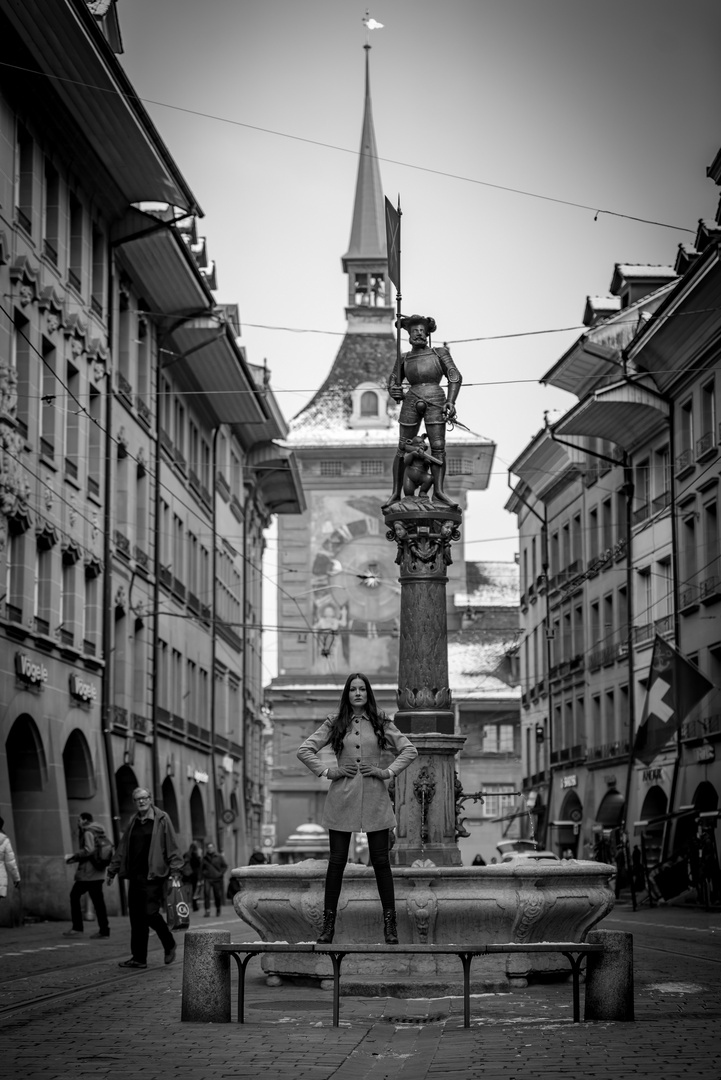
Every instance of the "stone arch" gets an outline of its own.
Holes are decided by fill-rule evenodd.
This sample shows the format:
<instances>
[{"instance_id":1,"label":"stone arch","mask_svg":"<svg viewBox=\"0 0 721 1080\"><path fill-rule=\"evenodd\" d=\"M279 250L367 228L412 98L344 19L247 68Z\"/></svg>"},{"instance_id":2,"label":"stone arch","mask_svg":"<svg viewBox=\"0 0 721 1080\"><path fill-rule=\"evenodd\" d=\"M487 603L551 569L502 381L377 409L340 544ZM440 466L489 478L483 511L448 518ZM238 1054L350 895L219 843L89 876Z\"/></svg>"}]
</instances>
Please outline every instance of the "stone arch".
<instances>
[{"instance_id":1,"label":"stone arch","mask_svg":"<svg viewBox=\"0 0 721 1080\"><path fill-rule=\"evenodd\" d=\"M168 814L175 830L177 835L180 833L180 823L178 803L173 782L170 776L166 776L162 784L162 802L164 811Z\"/></svg>"},{"instance_id":2,"label":"stone arch","mask_svg":"<svg viewBox=\"0 0 721 1080\"><path fill-rule=\"evenodd\" d=\"M360 396L360 415L363 417L377 417L379 414L379 400L378 393L373 390L364 390Z\"/></svg>"},{"instance_id":3,"label":"stone arch","mask_svg":"<svg viewBox=\"0 0 721 1080\"><path fill-rule=\"evenodd\" d=\"M719 796L713 784L707 780L703 780L697 787L693 799L693 805L696 812L699 813L709 812L717 810L719 805Z\"/></svg>"},{"instance_id":4,"label":"stone arch","mask_svg":"<svg viewBox=\"0 0 721 1080\"><path fill-rule=\"evenodd\" d=\"M95 771L89 746L84 734L78 727L70 732L62 752L67 797L69 804L73 801L91 799L96 792L97 786Z\"/></svg>"},{"instance_id":5,"label":"stone arch","mask_svg":"<svg viewBox=\"0 0 721 1080\"><path fill-rule=\"evenodd\" d=\"M136 809L132 796L133 790L139 786L135 772L129 765L125 764L116 770L115 779L121 831L126 829L130 819Z\"/></svg>"},{"instance_id":6,"label":"stone arch","mask_svg":"<svg viewBox=\"0 0 721 1080\"><path fill-rule=\"evenodd\" d=\"M50 788L47 761L42 737L33 717L26 713L17 717L9 731L6 741L7 766L15 835L14 837L16 853L21 860L31 856L44 856L48 850L47 833L45 826L48 812L54 810L54 796Z\"/></svg>"},{"instance_id":7,"label":"stone arch","mask_svg":"<svg viewBox=\"0 0 721 1080\"><path fill-rule=\"evenodd\" d=\"M583 809L581 801L575 790L569 790L564 798L559 814L562 824L558 826L556 841L559 855L568 850L572 852L573 857L577 857L581 823L583 818Z\"/></svg>"},{"instance_id":8,"label":"stone arch","mask_svg":"<svg viewBox=\"0 0 721 1080\"><path fill-rule=\"evenodd\" d=\"M194 840L199 841L204 847L206 839L206 824L205 811L201 792L197 782L193 787L189 800L190 808L191 835Z\"/></svg>"},{"instance_id":9,"label":"stone arch","mask_svg":"<svg viewBox=\"0 0 721 1080\"><path fill-rule=\"evenodd\" d=\"M667 815L668 799L666 792L658 785L654 785L646 792L641 809L641 820L645 821ZM665 823L662 821L648 826L644 831L644 843L647 863L649 867L656 865L661 859Z\"/></svg>"}]
</instances>

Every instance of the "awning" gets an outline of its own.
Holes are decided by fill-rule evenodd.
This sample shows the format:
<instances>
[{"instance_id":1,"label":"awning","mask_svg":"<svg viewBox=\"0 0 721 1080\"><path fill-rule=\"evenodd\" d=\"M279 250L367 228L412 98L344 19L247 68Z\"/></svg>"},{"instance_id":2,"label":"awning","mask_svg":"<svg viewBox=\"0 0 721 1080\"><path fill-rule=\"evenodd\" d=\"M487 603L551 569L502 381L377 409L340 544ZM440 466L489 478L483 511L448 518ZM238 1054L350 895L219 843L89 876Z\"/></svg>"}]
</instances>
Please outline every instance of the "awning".
<instances>
[{"instance_id":1,"label":"awning","mask_svg":"<svg viewBox=\"0 0 721 1080\"><path fill-rule=\"evenodd\" d=\"M625 801L623 795L618 791L609 791L602 800L598 808L596 815L595 823L605 828L613 828L622 824Z\"/></svg>"},{"instance_id":2,"label":"awning","mask_svg":"<svg viewBox=\"0 0 721 1080\"><path fill-rule=\"evenodd\" d=\"M3 4L3 15L15 29L27 53L18 55L15 62L27 67L36 65L41 74L11 73L19 92L42 102L48 129L68 138L84 139L119 190L126 204L146 200L157 200L200 213L198 203L119 63L97 27L85 3L47 3L40 0L23 0L23 3ZM68 116L75 120L72 132L68 129ZM79 152L87 157L86 146L82 145ZM82 174L86 165L84 161L78 168Z\"/></svg>"},{"instance_id":3,"label":"awning","mask_svg":"<svg viewBox=\"0 0 721 1080\"><path fill-rule=\"evenodd\" d=\"M588 458L583 447L583 443L579 439L577 448L560 444L552 439L550 432L543 429L510 467L510 471L526 484L536 497L541 498L549 489L555 485L563 474L575 467L583 473L588 464Z\"/></svg>"},{"instance_id":4,"label":"awning","mask_svg":"<svg viewBox=\"0 0 721 1080\"><path fill-rule=\"evenodd\" d=\"M630 383L625 381L596 391L568 412L553 428L554 432L561 436L573 435L603 438L627 449L647 439L660 423L669 418L669 405L639 383Z\"/></svg>"},{"instance_id":5,"label":"awning","mask_svg":"<svg viewBox=\"0 0 721 1080\"><path fill-rule=\"evenodd\" d=\"M591 330L582 336L539 381L544 385L552 385L581 397L603 377L617 378L620 373L620 350L624 343L622 337L616 345L610 346L590 339ZM617 337L623 334L623 329L619 327L615 332ZM608 337L608 324L603 325ZM625 337L630 341L631 334L627 332Z\"/></svg>"},{"instance_id":6,"label":"awning","mask_svg":"<svg viewBox=\"0 0 721 1080\"><path fill-rule=\"evenodd\" d=\"M121 228L114 232L113 240L119 247L121 261L127 263L132 276L144 298L151 305L154 312L170 316L190 312L212 309L215 303L212 293L203 279L193 257L181 235L172 226L164 224L156 217L138 210L131 210L124 216Z\"/></svg>"},{"instance_id":7,"label":"awning","mask_svg":"<svg viewBox=\"0 0 721 1080\"><path fill-rule=\"evenodd\" d=\"M254 470L259 490L264 502L270 511L276 514L297 514L305 512L306 506L297 460L293 451L274 442L270 441L252 447L248 455L248 466Z\"/></svg>"}]
</instances>

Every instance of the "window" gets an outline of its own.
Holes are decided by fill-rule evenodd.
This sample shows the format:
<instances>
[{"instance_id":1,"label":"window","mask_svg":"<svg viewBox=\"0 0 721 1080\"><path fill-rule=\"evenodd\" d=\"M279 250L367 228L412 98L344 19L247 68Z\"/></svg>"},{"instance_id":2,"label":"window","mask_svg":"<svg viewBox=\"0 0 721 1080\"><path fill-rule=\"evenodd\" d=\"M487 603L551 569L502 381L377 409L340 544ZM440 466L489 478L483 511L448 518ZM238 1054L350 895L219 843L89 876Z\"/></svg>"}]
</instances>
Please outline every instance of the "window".
<instances>
[{"instance_id":1,"label":"window","mask_svg":"<svg viewBox=\"0 0 721 1080\"><path fill-rule=\"evenodd\" d=\"M180 454L184 460L185 455L186 437L185 424L185 409L180 399L176 397L174 400L174 416L173 439L177 454Z\"/></svg>"},{"instance_id":2,"label":"window","mask_svg":"<svg viewBox=\"0 0 721 1080\"><path fill-rule=\"evenodd\" d=\"M585 649L583 610L582 605L577 605L574 610L573 631L573 651L576 656L583 654Z\"/></svg>"},{"instance_id":3,"label":"window","mask_svg":"<svg viewBox=\"0 0 721 1080\"><path fill-rule=\"evenodd\" d=\"M184 581L184 526L181 518L174 514L173 519L173 574L177 581Z\"/></svg>"},{"instance_id":4,"label":"window","mask_svg":"<svg viewBox=\"0 0 721 1080\"><path fill-rule=\"evenodd\" d=\"M719 566L719 536L717 506L717 501L712 501L703 506L704 552L704 566L702 576L707 579L718 574Z\"/></svg>"},{"instance_id":5,"label":"window","mask_svg":"<svg viewBox=\"0 0 721 1080\"><path fill-rule=\"evenodd\" d=\"M138 466L136 470L135 527L135 540L137 546L144 554L148 554L146 548L148 524L148 478L146 470Z\"/></svg>"},{"instance_id":6,"label":"window","mask_svg":"<svg viewBox=\"0 0 721 1080\"><path fill-rule=\"evenodd\" d=\"M361 397L360 406L361 417L374 417L378 416L379 412L378 395L372 391L364 391Z\"/></svg>"},{"instance_id":7,"label":"window","mask_svg":"<svg viewBox=\"0 0 721 1080\"><path fill-rule=\"evenodd\" d=\"M679 428L677 466L679 470L687 468L693 464L694 446L693 400L690 399L680 405L678 412Z\"/></svg>"},{"instance_id":8,"label":"window","mask_svg":"<svg viewBox=\"0 0 721 1080\"><path fill-rule=\"evenodd\" d=\"M682 575L680 601L682 608L690 599L689 590L694 583L697 571L698 561L696 546L696 524L695 515L691 514L683 520L680 532L680 539Z\"/></svg>"},{"instance_id":9,"label":"window","mask_svg":"<svg viewBox=\"0 0 721 1080\"><path fill-rule=\"evenodd\" d=\"M199 475L202 486L209 492L211 488L211 452L209 444L205 439L201 439L201 455Z\"/></svg>"},{"instance_id":10,"label":"window","mask_svg":"<svg viewBox=\"0 0 721 1080\"><path fill-rule=\"evenodd\" d=\"M64 460L65 474L76 480L78 476L79 456L79 424L80 376L78 371L72 364L68 364L66 371L65 420L64 453Z\"/></svg>"},{"instance_id":11,"label":"window","mask_svg":"<svg viewBox=\"0 0 721 1080\"><path fill-rule=\"evenodd\" d=\"M612 548L614 540L613 531L613 518L612 501L610 497L603 501L601 509L602 511L602 542L601 546L604 551Z\"/></svg>"},{"instance_id":12,"label":"window","mask_svg":"<svg viewBox=\"0 0 721 1080\"><path fill-rule=\"evenodd\" d=\"M29 336L30 324L20 313L16 313L14 321L13 344L11 363L15 369L17 380L17 405L16 409L17 427L20 434L27 439L29 432L31 372L31 353Z\"/></svg>"},{"instance_id":13,"label":"window","mask_svg":"<svg viewBox=\"0 0 721 1080\"><path fill-rule=\"evenodd\" d=\"M380 460L371 459L373 460L361 460L360 467L361 475L366 476L379 476L384 474L384 462Z\"/></svg>"},{"instance_id":14,"label":"window","mask_svg":"<svg viewBox=\"0 0 721 1080\"><path fill-rule=\"evenodd\" d=\"M589 544L591 552L591 559L595 559L598 555L599 551L599 536L598 509L595 507L589 511L589 525L588 532Z\"/></svg>"},{"instance_id":15,"label":"window","mask_svg":"<svg viewBox=\"0 0 721 1080\"><path fill-rule=\"evenodd\" d=\"M514 726L509 724L502 724L498 726L498 748L499 752L514 753Z\"/></svg>"},{"instance_id":16,"label":"window","mask_svg":"<svg viewBox=\"0 0 721 1080\"><path fill-rule=\"evenodd\" d=\"M566 569L571 562L571 538L570 521L563 525L561 532L561 558L560 569Z\"/></svg>"},{"instance_id":17,"label":"window","mask_svg":"<svg viewBox=\"0 0 721 1080\"><path fill-rule=\"evenodd\" d=\"M182 655L177 649L173 648L171 654L171 712L177 716L182 716L184 703L183 694L183 666Z\"/></svg>"},{"instance_id":18,"label":"window","mask_svg":"<svg viewBox=\"0 0 721 1080\"><path fill-rule=\"evenodd\" d=\"M604 695L604 717L605 737L603 741L606 743L613 743L616 739L615 693L613 689L609 689Z\"/></svg>"},{"instance_id":19,"label":"window","mask_svg":"<svg viewBox=\"0 0 721 1080\"><path fill-rule=\"evenodd\" d=\"M591 702L591 707L592 735L595 741L602 741L602 729L601 706L601 700L600 695L593 695Z\"/></svg>"},{"instance_id":20,"label":"window","mask_svg":"<svg viewBox=\"0 0 721 1080\"><path fill-rule=\"evenodd\" d=\"M198 715L197 686L197 665L192 661L188 659L187 666L186 714L190 720L195 721Z\"/></svg>"},{"instance_id":21,"label":"window","mask_svg":"<svg viewBox=\"0 0 721 1080\"><path fill-rule=\"evenodd\" d=\"M61 639L64 643L72 644L74 639L76 612L76 562L64 553L61 574L60 613Z\"/></svg>"},{"instance_id":22,"label":"window","mask_svg":"<svg viewBox=\"0 0 721 1080\"><path fill-rule=\"evenodd\" d=\"M571 526L571 556L574 563L578 563L582 560L583 552L582 531L581 522L581 514L576 514L573 519Z\"/></svg>"},{"instance_id":23,"label":"window","mask_svg":"<svg viewBox=\"0 0 721 1080\"><path fill-rule=\"evenodd\" d=\"M327 477L338 477L342 475L342 462L335 460L322 460L320 463L320 475Z\"/></svg>"},{"instance_id":24,"label":"window","mask_svg":"<svg viewBox=\"0 0 721 1080\"><path fill-rule=\"evenodd\" d=\"M69 282L79 293L82 288L83 258L83 245L84 241L83 222L83 209L82 205L75 195L71 193L69 197L70 241L68 277Z\"/></svg>"},{"instance_id":25,"label":"window","mask_svg":"<svg viewBox=\"0 0 721 1080\"><path fill-rule=\"evenodd\" d=\"M91 307L95 314L102 318L104 309L105 286L106 247L104 234L97 226L93 226L92 233L92 256Z\"/></svg>"},{"instance_id":26,"label":"window","mask_svg":"<svg viewBox=\"0 0 721 1080\"><path fill-rule=\"evenodd\" d=\"M49 623L51 610L52 562L52 547L38 545L36 549L35 583L34 590L34 612L37 632L48 634L50 629Z\"/></svg>"},{"instance_id":27,"label":"window","mask_svg":"<svg viewBox=\"0 0 721 1080\"><path fill-rule=\"evenodd\" d=\"M482 816L486 818L496 818L514 812L517 797L510 784L502 784L484 783L483 788L486 798L481 808Z\"/></svg>"},{"instance_id":28,"label":"window","mask_svg":"<svg viewBox=\"0 0 721 1080\"><path fill-rule=\"evenodd\" d=\"M654 495L653 508L656 512L670 504L670 455L668 446L664 446L655 452L654 479Z\"/></svg>"},{"instance_id":29,"label":"window","mask_svg":"<svg viewBox=\"0 0 721 1080\"><path fill-rule=\"evenodd\" d=\"M88 418L88 492L97 496L100 494L101 480L103 462L101 441L102 425L101 409L102 405L102 395L97 389L91 386L89 391Z\"/></svg>"},{"instance_id":30,"label":"window","mask_svg":"<svg viewBox=\"0 0 721 1080\"><path fill-rule=\"evenodd\" d=\"M148 695L147 666L147 650L145 638L145 627L142 619L136 619L135 623L132 647L133 669L132 677L133 681L133 711L138 715L144 718L146 714Z\"/></svg>"},{"instance_id":31,"label":"window","mask_svg":"<svg viewBox=\"0 0 721 1080\"><path fill-rule=\"evenodd\" d=\"M99 593L99 578L96 566L87 566L85 577L85 593L83 631L83 645L85 652L95 656L98 631Z\"/></svg>"},{"instance_id":32,"label":"window","mask_svg":"<svg viewBox=\"0 0 721 1080\"><path fill-rule=\"evenodd\" d=\"M55 451L55 421L57 413L55 407L56 391L58 387L55 376L55 362L56 358L55 349L43 338L42 350L43 358L41 377L42 385L42 391L39 403L39 417L38 428L40 435L40 452L46 459L53 460Z\"/></svg>"},{"instance_id":33,"label":"window","mask_svg":"<svg viewBox=\"0 0 721 1080\"><path fill-rule=\"evenodd\" d=\"M166 642L161 639L158 640L157 689L157 697L158 705L168 711L169 660L168 659L168 646Z\"/></svg>"},{"instance_id":34,"label":"window","mask_svg":"<svg viewBox=\"0 0 721 1080\"><path fill-rule=\"evenodd\" d=\"M635 470L635 508L633 516L633 523L637 524L647 519L650 513L650 463L648 457L638 463Z\"/></svg>"},{"instance_id":35,"label":"window","mask_svg":"<svg viewBox=\"0 0 721 1080\"><path fill-rule=\"evenodd\" d=\"M231 448L230 453L230 474L231 494L240 500L242 489L242 467L240 459L235 451Z\"/></svg>"},{"instance_id":36,"label":"window","mask_svg":"<svg viewBox=\"0 0 721 1080\"><path fill-rule=\"evenodd\" d=\"M200 454L199 447L199 430L197 424L191 419L189 419L189 441L188 445L189 453L189 458L188 462L191 473L191 479L198 478L199 472L199 458Z\"/></svg>"},{"instance_id":37,"label":"window","mask_svg":"<svg viewBox=\"0 0 721 1080\"><path fill-rule=\"evenodd\" d=\"M669 559L658 562L659 594L659 607L663 617L671 615L673 610L673 591L671 573L671 563Z\"/></svg>"},{"instance_id":38,"label":"window","mask_svg":"<svg viewBox=\"0 0 721 1080\"><path fill-rule=\"evenodd\" d=\"M152 338L150 333L148 321L143 315L139 314L137 320L137 359L136 382L138 397L147 406L151 388L151 377L153 364L152 353Z\"/></svg>"},{"instance_id":39,"label":"window","mask_svg":"<svg viewBox=\"0 0 721 1080\"><path fill-rule=\"evenodd\" d=\"M590 609L590 639L594 648L598 646L600 642L601 633L600 620L600 605L598 600L591 602Z\"/></svg>"},{"instance_id":40,"label":"window","mask_svg":"<svg viewBox=\"0 0 721 1080\"><path fill-rule=\"evenodd\" d=\"M60 185L58 172L47 158L44 169L43 214L43 247L45 256L57 267L58 262Z\"/></svg>"},{"instance_id":41,"label":"window","mask_svg":"<svg viewBox=\"0 0 721 1080\"><path fill-rule=\"evenodd\" d=\"M713 379L702 386L701 391L701 432L696 449L699 456L710 449L715 447L716 439L716 416L715 393L715 384Z\"/></svg>"},{"instance_id":42,"label":"window","mask_svg":"<svg viewBox=\"0 0 721 1080\"><path fill-rule=\"evenodd\" d=\"M457 457L453 456L448 458L448 475L473 475L473 463L472 459L464 457Z\"/></svg>"},{"instance_id":43,"label":"window","mask_svg":"<svg viewBox=\"0 0 721 1080\"><path fill-rule=\"evenodd\" d=\"M34 146L32 138L22 124L18 124L17 133L16 158L15 197L16 218L18 223L27 233L32 234L33 200L33 182Z\"/></svg>"},{"instance_id":44,"label":"window","mask_svg":"<svg viewBox=\"0 0 721 1080\"><path fill-rule=\"evenodd\" d=\"M555 532L551 537L550 552L550 572L552 577L554 577L558 574L560 567L560 550L559 533Z\"/></svg>"}]
</instances>

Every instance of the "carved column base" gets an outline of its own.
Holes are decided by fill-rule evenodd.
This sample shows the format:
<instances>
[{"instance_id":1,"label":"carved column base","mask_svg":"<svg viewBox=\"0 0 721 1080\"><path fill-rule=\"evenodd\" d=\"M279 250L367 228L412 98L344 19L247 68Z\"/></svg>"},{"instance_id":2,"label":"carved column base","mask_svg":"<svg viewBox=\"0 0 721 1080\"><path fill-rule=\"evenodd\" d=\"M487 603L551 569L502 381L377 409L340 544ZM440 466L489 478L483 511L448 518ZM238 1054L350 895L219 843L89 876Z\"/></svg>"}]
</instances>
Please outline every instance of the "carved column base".
<instances>
[{"instance_id":1,"label":"carved column base","mask_svg":"<svg viewBox=\"0 0 721 1080\"><path fill-rule=\"evenodd\" d=\"M455 797L454 782L455 756L465 742L464 736L445 735L436 732L414 732L413 741L419 753L417 758L396 780L395 810L397 819L396 842L390 852L391 863L396 866L411 866L417 862L430 862L437 866L461 866L461 858L455 835Z\"/></svg>"}]
</instances>

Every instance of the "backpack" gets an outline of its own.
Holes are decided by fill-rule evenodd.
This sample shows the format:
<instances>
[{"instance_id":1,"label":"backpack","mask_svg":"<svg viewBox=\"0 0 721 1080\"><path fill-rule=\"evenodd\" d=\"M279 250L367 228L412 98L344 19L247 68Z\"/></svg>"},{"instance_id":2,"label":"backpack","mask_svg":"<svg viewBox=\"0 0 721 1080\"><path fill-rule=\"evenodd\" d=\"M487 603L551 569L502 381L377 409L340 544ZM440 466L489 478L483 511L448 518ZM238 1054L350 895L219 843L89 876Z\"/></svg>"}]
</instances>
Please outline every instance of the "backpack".
<instances>
[{"instance_id":1,"label":"backpack","mask_svg":"<svg viewBox=\"0 0 721 1080\"><path fill-rule=\"evenodd\" d=\"M114 847L105 833L102 829L94 829L94 849L93 853L90 857L90 861L95 869L100 870L105 870L109 864L114 854Z\"/></svg>"}]
</instances>

